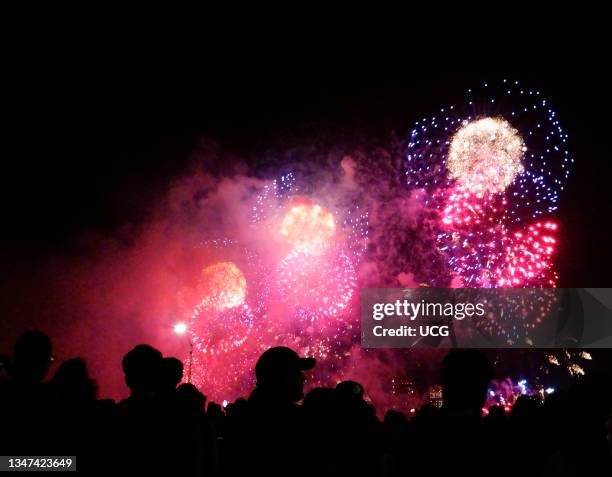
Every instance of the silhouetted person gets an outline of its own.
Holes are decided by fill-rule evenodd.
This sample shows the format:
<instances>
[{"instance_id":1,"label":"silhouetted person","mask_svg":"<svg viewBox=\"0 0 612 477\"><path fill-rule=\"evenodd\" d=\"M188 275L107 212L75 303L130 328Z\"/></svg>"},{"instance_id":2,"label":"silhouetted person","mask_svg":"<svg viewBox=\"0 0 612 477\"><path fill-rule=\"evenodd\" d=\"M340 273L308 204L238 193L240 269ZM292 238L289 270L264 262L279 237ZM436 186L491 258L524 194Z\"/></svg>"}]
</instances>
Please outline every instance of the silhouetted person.
<instances>
[{"instance_id":1,"label":"silhouetted person","mask_svg":"<svg viewBox=\"0 0 612 477\"><path fill-rule=\"evenodd\" d=\"M342 404L345 408L349 409L355 414L373 421L376 415L376 410L373 405L364 399L365 391L362 385L354 381L349 380L338 383L336 387L337 392Z\"/></svg>"},{"instance_id":2,"label":"silhouetted person","mask_svg":"<svg viewBox=\"0 0 612 477\"><path fill-rule=\"evenodd\" d=\"M49 370L52 360L52 344L50 338L41 331L28 331L18 338L14 347L13 357L10 369L10 381L0 383L0 417L3 424L1 448L8 454L22 454L25 449L34 456L37 452L43 455L49 448L50 437L53 431L50 426L52 415L47 387L43 382Z\"/></svg>"},{"instance_id":3,"label":"silhouetted person","mask_svg":"<svg viewBox=\"0 0 612 477\"><path fill-rule=\"evenodd\" d=\"M485 419L488 426L492 429L504 429L507 423L507 416L505 411L503 407L498 405L493 405L488 410L488 414Z\"/></svg>"},{"instance_id":4,"label":"silhouetted person","mask_svg":"<svg viewBox=\"0 0 612 477\"><path fill-rule=\"evenodd\" d=\"M207 407L206 413L207 421L212 425L215 430L216 434L220 437L224 437L225 423L225 419L226 417L223 408L220 404L214 402L210 402Z\"/></svg>"},{"instance_id":5,"label":"silhouetted person","mask_svg":"<svg viewBox=\"0 0 612 477\"><path fill-rule=\"evenodd\" d=\"M183 376L183 364L179 359L172 357L164 357L161 363L160 376L158 388L159 393L164 396L174 396L177 387Z\"/></svg>"},{"instance_id":6,"label":"silhouetted person","mask_svg":"<svg viewBox=\"0 0 612 477\"><path fill-rule=\"evenodd\" d=\"M48 373L52 360L52 346L50 338L42 332L38 331L29 331L20 336L15 344L13 360L11 371L12 379L16 382L28 385L37 385L41 383Z\"/></svg>"},{"instance_id":7,"label":"silhouetted person","mask_svg":"<svg viewBox=\"0 0 612 477\"><path fill-rule=\"evenodd\" d=\"M376 475L382 464L383 429L382 425L376 416L376 411L373 405L365 400L365 390L362 385L354 381L341 381L336 387L340 408L341 424L344 434L340 443L341 447L340 451L344 454L354 452L362 457L362 459L345 462L344 470L353 473L363 472L370 475Z\"/></svg>"},{"instance_id":8,"label":"silhouetted person","mask_svg":"<svg viewBox=\"0 0 612 477\"><path fill-rule=\"evenodd\" d=\"M398 452L398 447L405 438L408 427L408 422L405 415L401 412L390 409L385 414L383 424L384 450L387 450L387 454L383 463L386 473L390 473L389 468L392 464L390 462L389 455L394 452Z\"/></svg>"},{"instance_id":9,"label":"silhouetted person","mask_svg":"<svg viewBox=\"0 0 612 477\"><path fill-rule=\"evenodd\" d=\"M257 384L248 401L248 412L243 421L234 423L234 427L228 433L227 454L230 467L227 469L232 475L258 472L274 475L294 475L304 470L301 461L305 458L302 449L302 432L303 428L299 406L295 405L304 395L303 387L306 378L303 372L314 367L316 361L312 358L300 358L295 351L285 347L276 347L267 350L260 356L255 368Z\"/></svg>"},{"instance_id":10,"label":"silhouetted person","mask_svg":"<svg viewBox=\"0 0 612 477\"><path fill-rule=\"evenodd\" d=\"M406 449L406 443L408 439L409 422L405 414L401 412L393 410L388 410L385 414L383 422L383 449L381 475L387 476L398 475L400 472L398 468L401 468L406 458L410 451Z\"/></svg>"},{"instance_id":11,"label":"silhouetted person","mask_svg":"<svg viewBox=\"0 0 612 477\"><path fill-rule=\"evenodd\" d=\"M126 383L130 390L130 397L120 404L125 405L134 406L153 401L158 390L160 379L162 363L162 353L147 344L142 344L135 347L125 355L122 361L122 366Z\"/></svg>"},{"instance_id":12,"label":"silhouetted person","mask_svg":"<svg viewBox=\"0 0 612 477\"><path fill-rule=\"evenodd\" d=\"M397 475L425 472L437 475L451 474L462 475L488 475L494 465L496 473L504 474L505 468L499 465L502 459L498 454L501 450L496 442L492 442L488 437L481 416L489 384L493 376L492 368L486 357L478 350L453 350L448 353L442 364L441 375L444 403L440 411L427 418L423 416L411 423L404 449L404 455L397 456L394 463Z\"/></svg>"},{"instance_id":13,"label":"silhouetted person","mask_svg":"<svg viewBox=\"0 0 612 477\"><path fill-rule=\"evenodd\" d=\"M227 405L225 410L226 412L227 420L230 421L234 419L240 420L245 416L248 411L248 401L244 398L238 398L236 401Z\"/></svg>"},{"instance_id":14,"label":"silhouetted person","mask_svg":"<svg viewBox=\"0 0 612 477\"><path fill-rule=\"evenodd\" d=\"M202 393L191 383L183 383L176 388L176 392L178 405L181 411L191 416L198 417L203 416L206 400L206 396Z\"/></svg>"},{"instance_id":15,"label":"silhouetted person","mask_svg":"<svg viewBox=\"0 0 612 477\"><path fill-rule=\"evenodd\" d=\"M161 352L148 345L142 344L135 347L125 355L122 361L122 366L126 383L130 390L130 396L119 403L118 408L118 427L117 431L118 445L117 453L123 457L123 464L129 472L152 472L156 469L164 468L164 462L161 458L167 455L164 424L166 415L157 398L162 364L162 356ZM152 455L156 455L156 459L151 459Z\"/></svg>"},{"instance_id":16,"label":"silhouetted person","mask_svg":"<svg viewBox=\"0 0 612 477\"><path fill-rule=\"evenodd\" d=\"M439 415L439 410L431 403L426 403L417 410L414 420L419 420L427 423L431 422L436 419Z\"/></svg>"},{"instance_id":17,"label":"silhouetted person","mask_svg":"<svg viewBox=\"0 0 612 477\"><path fill-rule=\"evenodd\" d=\"M562 429L562 453L564 457L564 462L570 471L570 475L612 475L612 458L607 437L606 421L609 417L612 406L612 375L609 371L589 374L576 379L568 391L564 408L564 429Z\"/></svg>"},{"instance_id":18,"label":"silhouetted person","mask_svg":"<svg viewBox=\"0 0 612 477\"><path fill-rule=\"evenodd\" d=\"M340 474L345 466L346 459L343 450L346 438L346 433L339 395L337 390L332 388L316 388L309 391L304 398L302 406L305 439L308 444L308 457L303 460L306 475L316 475L323 472L327 474Z\"/></svg>"},{"instance_id":19,"label":"silhouetted person","mask_svg":"<svg viewBox=\"0 0 612 477\"><path fill-rule=\"evenodd\" d=\"M219 468L219 451L216 431L204 412L206 400L206 396L202 393L191 383L182 383L176 390L176 411L169 430L179 444L175 450L182 460L191 460L192 464L183 466L183 470L188 474L203 475L217 475ZM175 466L173 473L178 470Z\"/></svg>"},{"instance_id":20,"label":"silhouetted person","mask_svg":"<svg viewBox=\"0 0 612 477\"><path fill-rule=\"evenodd\" d=\"M486 398L487 390L493 376L493 370L487 358L480 352L476 350L459 350L449 352L443 361L441 375L445 413L450 416L480 418Z\"/></svg>"},{"instance_id":21,"label":"silhouetted person","mask_svg":"<svg viewBox=\"0 0 612 477\"><path fill-rule=\"evenodd\" d=\"M110 435L110 427L114 403L111 402L112 408L101 405L110 403L96 401L97 387L95 381L89 377L86 363L81 357L65 361L61 364L48 384L48 396L53 407L52 416L54 432L53 443L56 455L80 455L84 458L88 455L97 455L98 460L104 453L101 448L108 445L105 441Z\"/></svg>"},{"instance_id":22,"label":"silhouetted person","mask_svg":"<svg viewBox=\"0 0 612 477\"><path fill-rule=\"evenodd\" d=\"M198 475L214 473L217 467L213 436L202 415L188 399L183 399L187 393L191 398L202 400L203 396L190 386L179 393L175 388L182 375L182 364L173 358L164 359L159 351L145 344L136 346L124 356L122 363L126 383L130 389L130 397L119 402L119 443L124 465L129 471L139 475L149 473L168 475Z\"/></svg>"},{"instance_id":23,"label":"silhouetted person","mask_svg":"<svg viewBox=\"0 0 612 477\"><path fill-rule=\"evenodd\" d=\"M281 408L289 408L304 397L303 389L306 378L302 371L311 370L316 363L314 358L300 358L296 352L286 347L275 347L269 349L262 354L256 364L255 371L257 380L256 388L251 395L249 401L254 404L266 407L273 407L277 405Z\"/></svg>"},{"instance_id":24,"label":"silhouetted person","mask_svg":"<svg viewBox=\"0 0 612 477\"><path fill-rule=\"evenodd\" d=\"M97 389L94 381L89 377L86 362L80 358L74 358L66 361L62 363L49 383L50 391L52 398L66 408L77 408L90 406L95 401Z\"/></svg>"},{"instance_id":25,"label":"silhouetted person","mask_svg":"<svg viewBox=\"0 0 612 477\"><path fill-rule=\"evenodd\" d=\"M389 411L381 424L363 386L355 381L343 381L334 388L314 388L304 397L305 371L312 369L316 362L284 347L271 348L260 356L255 368L256 387L248 399L240 398L225 407L210 402L206 411L206 397L191 383L180 384L184 367L177 358L164 358L159 350L140 344L126 354L121 364L131 395L116 406L113 401L96 400L96 386L83 359L70 359L61 364L49 382L44 382L52 361L52 341L43 333L31 330L17 339L12 359L2 358L4 378L0 379L0 450L12 455L80 455L79 468L87 474L111 475L118 468L130 475L217 475L221 466L224 475L419 475L516 475L516 461L536 475L612 475L610 460L610 422L612 403L612 380L609 375L592 373L576 378L571 388L554 392L542 403L541 396L519 396L509 413L502 406L490 406L486 419L481 416L493 370L484 355L474 350L450 351L442 364L441 375L444 403L440 409L426 402L408 422L401 412Z\"/></svg>"},{"instance_id":26,"label":"silhouetted person","mask_svg":"<svg viewBox=\"0 0 612 477\"><path fill-rule=\"evenodd\" d=\"M508 416L508 425L503 437L499 435L500 440L512 455L520 456L522 460L535 463L531 466L538 474L546 471L548 466L547 457L548 450L547 443L542 442L543 432L543 421L544 415L542 411L542 403L540 397L532 396L522 395L517 398ZM502 439L507 438L507 441Z\"/></svg>"}]
</instances>

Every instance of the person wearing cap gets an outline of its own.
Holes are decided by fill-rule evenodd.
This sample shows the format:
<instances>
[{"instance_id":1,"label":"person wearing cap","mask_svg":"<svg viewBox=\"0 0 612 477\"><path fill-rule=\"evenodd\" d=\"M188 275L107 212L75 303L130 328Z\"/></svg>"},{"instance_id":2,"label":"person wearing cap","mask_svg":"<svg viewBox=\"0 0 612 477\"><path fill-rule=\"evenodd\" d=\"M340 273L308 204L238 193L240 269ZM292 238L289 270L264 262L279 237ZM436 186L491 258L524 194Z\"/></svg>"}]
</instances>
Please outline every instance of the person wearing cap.
<instances>
[{"instance_id":1,"label":"person wearing cap","mask_svg":"<svg viewBox=\"0 0 612 477\"><path fill-rule=\"evenodd\" d=\"M312 369L315 365L315 358L302 358L294 351L286 347L275 347L267 350L260 357L255 366L256 387L249 397L245 415L229 430L227 441L230 468L226 469L230 475L264 472L268 475L295 475L301 469L295 468L303 457L302 435L303 431L301 407L296 404L304 397L305 371Z\"/></svg>"},{"instance_id":2,"label":"person wearing cap","mask_svg":"<svg viewBox=\"0 0 612 477\"><path fill-rule=\"evenodd\" d=\"M315 367L315 358L302 358L294 351L286 347L275 347L269 349L262 354L257 363L255 369L257 381L256 388L249 399L258 402L268 402L276 406L286 407L294 404L303 398L304 394L303 387L306 379L303 372Z\"/></svg>"}]
</instances>

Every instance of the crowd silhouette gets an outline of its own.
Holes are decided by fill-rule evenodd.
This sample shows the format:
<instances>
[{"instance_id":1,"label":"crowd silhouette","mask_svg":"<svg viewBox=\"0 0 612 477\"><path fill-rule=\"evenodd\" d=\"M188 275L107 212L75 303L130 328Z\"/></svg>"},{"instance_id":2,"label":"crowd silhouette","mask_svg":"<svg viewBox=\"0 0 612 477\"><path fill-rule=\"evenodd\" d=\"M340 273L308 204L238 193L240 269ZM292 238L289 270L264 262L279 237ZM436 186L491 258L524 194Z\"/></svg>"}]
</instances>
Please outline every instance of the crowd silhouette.
<instances>
[{"instance_id":1,"label":"crowd silhouette","mask_svg":"<svg viewBox=\"0 0 612 477\"><path fill-rule=\"evenodd\" d=\"M40 331L27 331L16 341L12 358L3 358L0 373L0 455L76 455L79 473L110 475L120 472L129 475L356 475L381 476L412 475L518 475L612 475L610 438L611 382L595 377L584 377L567 390L553 393L544 402L522 395L508 414L500 407L491 407L486 417L481 416L493 370L485 355L475 350L451 350L444 360L440 371L444 402L440 409L425 403L409 420L401 411L389 410L381 422L359 382L343 381L334 388L316 388L303 395L308 372L316 366L315 359L302 357L287 347L274 347L261 354L254 370L258 384L248 398L241 398L224 407L210 401L193 384L183 383L183 363L141 343L123 356L122 369L131 395L117 403L107 399L98 399L96 386L83 359L63 361L49 381L45 381L53 359L51 339Z\"/></svg>"}]
</instances>

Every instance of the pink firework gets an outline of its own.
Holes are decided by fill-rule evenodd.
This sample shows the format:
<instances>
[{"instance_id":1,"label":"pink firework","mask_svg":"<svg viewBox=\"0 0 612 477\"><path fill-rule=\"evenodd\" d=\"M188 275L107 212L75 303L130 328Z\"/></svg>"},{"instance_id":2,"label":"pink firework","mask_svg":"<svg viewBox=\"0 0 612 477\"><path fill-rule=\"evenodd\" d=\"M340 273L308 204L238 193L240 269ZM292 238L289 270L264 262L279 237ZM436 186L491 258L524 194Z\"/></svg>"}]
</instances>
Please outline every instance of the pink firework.
<instances>
[{"instance_id":1,"label":"pink firework","mask_svg":"<svg viewBox=\"0 0 612 477\"><path fill-rule=\"evenodd\" d=\"M503 254L503 260L494 270L498 287L513 287L532 288L539 285L545 288L555 288L557 283L557 275L553 268L552 257L554 253L556 240L552 235L557 229L557 225L552 222L538 222L528 227L526 231L514 232L508 241Z\"/></svg>"},{"instance_id":2,"label":"pink firework","mask_svg":"<svg viewBox=\"0 0 612 477\"><path fill-rule=\"evenodd\" d=\"M349 313L349 308L356 292L356 273L354 265L349 257L340 249L336 248L322 254L314 255L296 250L291 251L280 263L277 275L277 283L279 298L288 304L298 319L319 324L320 328L327 328L330 323L346 317Z\"/></svg>"},{"instance_id":3,"label":"pink firework","mask_svg":"<svg viewBox=\"0 0 612 477\"><path fill-rule=\"evenodd\" d=\"M247 338L253 327L255 316L248 304L242 304L221 311L215 301L205 299L193 312L189 325L189 329L195 353L207 355L215 355L224 354L242 345Z\"/></svg>"},{"instance_id":4,"label":"pink firework","mask_svg":"<svg viewBox=\"0 0 612 477\"><path fill-rule=\"evenodd\" d=\"M497 195L487 195L481 198L459 186L447 193L447 203L442 212L442 231L437 238L440 249L449 257L449 266L466 287L492 287L555 288L557 281L557 276L553 268L553 259L556 241L554 235L557 229L557 224L551 221L539 221L511 232L507 224L507 198Z\"/></svg>"},{"instance_id":5,"label":"pink firework","mask_svg":"<svg viewBox=\"0 0 612 477\"><path fill-rule=\"evenodd\" d=\"M406 173L408 187L424 196L426 204L438 212L441 220L436 240L449 268L465 287L553 288L558 284L553 265L557 226L553 219L558 207L559 196L569 176L573 161L567 148L568 136L560 124L556 113L539 91L526 88L517 81L504 80L496 83L484 82L480 87L467 90L465 101L439 110L439 114L419 120L411 132L407 150Z\"/></svg>"},{"instance_id":6,"label":"pink firework","mask_svg":"<svg viewBox=\"0 0 612 477\"><path fill-rule=\"evenodd\" d=\"M252 359L260 350L251 343L257 343L259 336L253 336L260 328L267 296L267 274L256 254L230 239L204 241L194 252L194 267L200 269L189 284L182 307L190 309L186 329L192 349L189 365L192 382L202 389L205 394L216 392L212 399L230 399L239 396L248 384L248 378Z\"/></svg>"},{"instance_id":7,"label":"pink firework","mask_svg":"<svg viewBox=\"0 0 612 477\"><path fill-rule=\"evenodd\" d=\"M556 286L557 278L552 262L556 241L553 235L557 229L557 225L551 221L535 223L511 232L507 224L507 199L502 196L494 195L477 196L459 186L447 194L447 203L442 212L442 231L437 238L440 249L449 256L449 266L466 287L497 287L552 288Z\"/></svg>"}]
</instances>

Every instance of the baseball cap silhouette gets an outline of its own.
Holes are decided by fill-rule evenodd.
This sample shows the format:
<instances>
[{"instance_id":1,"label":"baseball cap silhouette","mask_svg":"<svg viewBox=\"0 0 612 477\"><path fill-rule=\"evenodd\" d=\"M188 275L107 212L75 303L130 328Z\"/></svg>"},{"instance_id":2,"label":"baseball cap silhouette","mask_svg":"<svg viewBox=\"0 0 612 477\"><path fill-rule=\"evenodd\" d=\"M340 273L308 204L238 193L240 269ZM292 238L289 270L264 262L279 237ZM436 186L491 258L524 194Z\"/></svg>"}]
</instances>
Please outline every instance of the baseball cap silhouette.
<instances>
[{"instance_id":1,"label":"baseball cap silhouette","mask_svg":"<svg viewBox=\"0 0 612 477\"><path fill-rule=\"evenodd\" d=\"M311 357L305 358L301 358L296 352L289 348L280 346L282 347L274 347L267 350L261 355L257 362L255 369L257 379L260 380L276 376L284 375L292 372L309 370L313 368L316 363L315 359Z\"/></svg>"}]
</instances>

